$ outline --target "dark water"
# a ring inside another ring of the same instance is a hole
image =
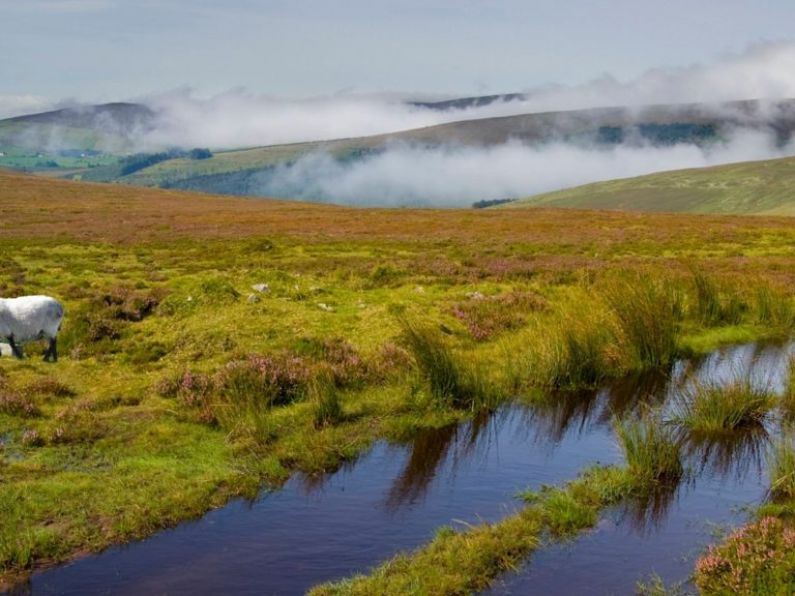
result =
[[[239,501],[148,539],[34,575],[20,590],[41,594],[299,594],[316,583],[364,571],[395,553],[425,543],[438,527],[498,519],[522,506],[513,497],[521,489],[564,482],[591,463],[617,463],[621,458],[609,424],[613,415],[630,412],[647,403],[666,406],[694,378],[717,382],[751,374],[756,383],[780,390],[789,347],[748,345],[720,351],[699,362],[679,362],[669,374],[630,378],[590,394],[557,397],[534,409],[514,406],[467,424],[425,432],[406,445],[377,444],[369,453],[334,474],[320,478],[294,477],[283,490],[265,495],[252,503]],[[519,573],[505,577],[494,587],[494,593],[587,594],[632,593],[636,580],[654,571],[669,581],[685,579],[692,568],[693,557],[710,538],[712,525],[737,524],[744,518],[739,508],[759,501],[765,492],[764,451],[775,424],[744,439],[725,446],[693,445],[694,479],[650,506],[608,511],[596,530],[567,546],[554,546],[536,553]]]

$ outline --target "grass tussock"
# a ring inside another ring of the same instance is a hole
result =
[[[319,374],[310,382],[308,390],[309,400],[312,406],[313,416],[313,423],[315,428],[322,428],[335,425],[342,421],[344,417],[341,399],[339,391],[335,384],[331,373]]]
[[[723,325],[730,325],[739,323],[742,319],[744,314],[749,310],[749,306],[735,289],[728,287],[722,287],[712,278],[699,269],[691,269],[694,289],[691,308],[691,316],[701,324],[708,327]]]
[[[604,287],[602,291],[605,300],[615,317],[619,331],[629,351],[634,354],[638,368],[650,368],[664,366],[673,361],[678,355],[679,322],[682,317],[682,295],[676,283],[664,276],[653,277],[649,275],[634,275],[629,278],[619,279]]]
[[[565,389],[592,387],[613,374],[614,367],[610,359],[609,351],[613,339],[608,326],[587,318],[561,317],[557,322],[551,333],[551,338],[537,358],[542,384],[551,387]]]
[[[795,354],[789,358],[786,374],[786,383],[781,398],[781,408],[787,418],[791,420],[795,419]]]
[[[792,438],[785,436],[774,445],[768,458],[768,474],[770,478],[770,496],[772,500],[777,502],[788,501],[795,501],[795,445]]]
[[[795,304],[790,295],[780,289],[774,288],[768,283],[757,279],[755,286],[755,311],[757,324],[787,330],[792,328],[795,323]]]
[[[642,419],[617,422],[615,431],[627,463],[628,470],[634,481],[636,487],[652,489],[662,485],[676,484],[684,474],[680,447],[673,435],[657,416],[648,415]]]
[[[440,404],[462,409],[481,410],[495,407],[498,401],[497,392],[487,379],[484,373],[477,363],[468,362],[454,354],[439,332],[431,328],[404,321],[402,325],[403,333],[407,348],[413,357],[420,373],[428,384],[431,396]]]
[[[739,430],[762,426],[775,404],[775,397],[767,390],[753,385],[749,380],[739,380],[727,385],[697,384],[680,398],[676,412],[672,419],[674,423],[694,433],[706,436],[724,434]]]

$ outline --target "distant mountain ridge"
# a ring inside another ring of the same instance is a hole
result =
[[[102,125],[110,121],[119,127],[131,130],[137,127],[152,127],[156,116],[156,112],[144,104],[124,102],[114,102],[104,104],[68,107],[55,110],[12,117],[0,121],[0,123],[24,123],[49,124],[73,127],[88,127]]]
[[[57,177],[201,191],[222,194],[260,196],[266,194],[288,198],[303,196],[318,200],[317,196],[285,194],[294,190],[273,187],[269,181],[307,155],[320,153],[345,166],[368,159],[397,146],[427,149],[450,147],[489,147],[511,142],[534,146],[561,143],[597,151],[615,146],[668,146],[685,143],[705,148],[729,138],[739,128],[766,133],[781,147],[795,139],[795,99],[777,100],[748,100],[711,104],[683,104],[601,108],[524,114],[466,120],[392,133],[353,138],[219,151],[202,150],[202,159],[191,158],[192,151],[177,148],[138,154],[132,138],[157,126],[158,112],[139,103],[116,103],[65,109],[0,120],[0,167],[14,167]],[[518,101],[526,97],[520,93],[416,103],[435,110],[463,109],[499,102]],[[63,147],[56,156],[45,154],[20,157],[2,153],[8,140],[46,149],[56,140]],[[685,208],[677,202],[675,210]],[[659,208],[650,204],[643,208]]]

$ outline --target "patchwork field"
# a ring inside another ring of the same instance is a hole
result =
[[[113,185],[72,182],[0,172],[0,296],[46,293],[63,301],[67,313],[60,339],[61,359],[55,365],[41,362],[41,347],[27,346],[29,360],[0,359],[0,586],[25,578],[31,571],[155,533],[241,496],[279,488],[293,474],[321,475],[357,458],[379,440],[398,441],[520,401],[530,408],[570,392],[643,371],[665,369],[677,358],[702,354],[722,344],[790,337],[795,320],[795,227],[787,217],[697,215],[556,209],[432,210],[355,209],[284,201],[252,200]],[[484,588],[538,547],[545,536],[570,537],[594,525],[605,508],[650,493],[683,475],[678,442],[657,411],[613,421],[625,451],[626,465],[592,468],[568,485],[525,497],[528,507],[498,523],[438,533],[432,544],[379,566],[372,575],[317,588],[317,593],[465,593]],[[769,538],[771,524],[786,525],[793,510],[792,459],[784,446],[772,500],[762,512],[770,517],[724,543],[699,564],[696,583],[708,592],[730,586],[738,566],[753,585],[781,591],[792,587],[789,529]],[[750,411],[740,398],[739,413],[686,410],[676,424],[684,431],[728,419],[750,424],[774,411],[785,414],[793,408],[791,384],[784,395],[764,395]],[[745,540],[767,540],[778,561],[776,568],[734,559],[737,546]],[[709,395],[692,398],[709,405]]]

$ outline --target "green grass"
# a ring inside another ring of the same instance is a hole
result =
[[[310,591],[313,596],[382,594],[387,595],[422,594],[469,594],[487,589],[498,575],[516,568],[537,548],[550,540],[568,538],[596,524],[600,510],[618,501],[628,485],[624,471],[613,468],[593,468],[562,489],[548,488],[540,492],[526,495],[530,505],[494,524],[483,523],[458,531],[448,528],[441,529],[430,543],[410,553],[402,553],[383,563],[367,574],[317,586]]]
[[[788,220],[587,213],[561,217],[559,212],[368,210],[203,196],[111,185],[93,185],[0,173],[0,296],[46,293],[59,297],[67,308],[57,365],[40,362],[43,346],[27,345],[28,361],[0,358],[0,504],[0,582],[27,575],[31,570],[152,533],[199,515],[237,495],[252,496],[265,487],[279,487],[293,472],[330,473],[380,440],[405,439],[421,429],[459,422],[518,393],[543,393],[549,378],[563,379],[555,385],[597,383],[664,358],[641,358],[637,336],[649,329],[677,345],[644,352],[664,354],[789,331],[776,317],[760,316],[753,298],[738,325],[706,328],[685,308],[680,319],[665,283],[692,299],[687,262],[701,254],[705,273],[719,279],[722,288],[743,288],[761,279],[789,299],[795,229]],[[539,518],[546,535],[588,522],[588,513],[560,495],[549,500],[549,519]],[[664,326],[646,314],[635,330],[628,315],[604,296],[613,287],[623,299],[665,308]],[[522,556],[500,555],[501,539],[494,537],[495,552],[470,551],[484,560],[479,569],[498,569]],[[656,280],[637,295],[624,286],[637,274]],[[556,353],[565,355],[563,373],[549,375]],[[418,321],[413,340],[400,320]],[[470,307],[475,291],[484,304]],[[313,385],[324,373],[334,381]],[[267,282],[267,292],[251,289]]]
[[[795,448],[791,437],[785,436],[774,445],[768,459],[768,472],[770,479],[770,496],[775,501],[795,501]]]
[[[310,383],[308,393],[313,409],[313,420],[315,428],[321,428],[338,424],[344,419],[344,415],[340,393],[334,383],[333,378],[330,373],[317,375]]]
[[[652,368],[666,365],[674,360],[679,353],[678,342],[680,333],[679,322],[682,316],[681,291],[674,282],[665,276],[641,275],[636,274],[628,279],[621,279],[607,286],[603,291],[606,300],[617,320],[618,326],[625,340],[631,347],[635,354],[638,368]]]
[[[454,353],[446,343],[439,332],[429,327],[424,327],[404,320],[402,324],[406,345],[413,356],[422,376],[428,383],[431,396],[442,405],[473,410],[492,409],[500,402],[499,390],[490,383],[477,362],[465,361]]]
[[[762,426],[776,403],[776,397],[766,389],[754,386],[748,379],[740,379],[725,386],[697,384],[678,401],[677,410],[672,419],[674,423],[686,428],[689,432],[704,436],[715,436],[749,428]]]
[[[680,447],[674,436],[662,423],[658,416],[649,415],[641,420],[629,420],[615,423],[615,431],[627,463],[628,470],[635,483],[636,487],[653,490],[662,485],[677,484],[684,474]]]
[[[795,356],[791,356],[788,363],[786,375],[786,383],[780,399],[781,406],[784,413],[791,421],[795,415]]]
[[[527,207],[560,207],[590,209],[611,209],[705,213],[760,214],[795,215],[795,183],[793,177],[795,158],[778,159],[657,173],[638,177],[600,182],[538,195],[500,207],[507,209]]]

